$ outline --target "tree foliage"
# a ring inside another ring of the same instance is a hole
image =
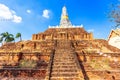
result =
[[[22,42],[21,33],[17,33],[14,39],[14,35],[7,32],[4,32],[0,34],[0,43],[5,42],[5,43],[15,41],[15,38],[20,38],[20,42],[21,40]]]
[[[0,42],[4,42],[3,41],[7,43],[7,42],[11,42],[14,41],[14,35],[12,34],[7,33],[9,32],[3,32],[5,33],[1,33],[0,36]]]
[[[20,38],[20,41],[22,41],[21,33],[17,33],[15,38]]]
[[[115,26],[116,29],[120,24],[120,1],[116,1],[118,2],[110,5],[112,6],[109,8],[111,8],[109,13],[109,17],[111,21],[115,22],[116,25]]]

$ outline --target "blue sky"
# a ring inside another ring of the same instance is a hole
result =
[[[47,29],[49,25],[52,26],[54,26],[59,25],[61,14],[62,7],[65,5],[67,8],[68,13],[69,17],[70,20],[73,25],[79,25],[83,24],[84,27],[86,31],[92,31],[94,35],[95,38],[106,39],[107,39],[110,32],[110,31],[113,27],[114,23],[110,22],[108,18],[107,17],[107,12],[108,12],[110,8],[109,6],[111,3],[115,3],[115,0],[23,0],[0,0],[0,33],[5,32],[7,32],[6,31],[10,33],[15,34],[18,32],[19,32],[22,34],[23,40],[30,40],[32,36],[32,34],[36,33],[43,32]]]

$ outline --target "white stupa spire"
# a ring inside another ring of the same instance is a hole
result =
[[[65,6],[62,8],[62,13],[61,17],[64,16],[68,16],[67,10]]]
[[[72,26],[70,21],[69,20],[67,10],[65,6],[62,8],[61,20],[60,23],[60,27],[63,28],[68,28]]]

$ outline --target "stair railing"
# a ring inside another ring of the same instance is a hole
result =
[[[74,54],[75,59],[78,69],[81,69],[80,64],[78,59],[77,54],[75,51]]]
[[[53,50],[50,56],[50,60],[48,66],[47,72],[45,80],[51,80],[50,77],[51,79],[52,68],[54,56],[55,50]]]

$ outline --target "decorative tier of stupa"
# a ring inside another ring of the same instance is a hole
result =
[[[60,21],[60,25],[58,26],[49,26],[49,27],[45,32],[36,34],[33,34],[32,39],[33,40],[65,40],[63,39],[72,40],[93,40],[93,34],[92,33],[88,33],[88,32],[84,30],[83,25],[77,26],[72,25],[69,19],[66,7],[64,6],[62,9],[61,20]]]

